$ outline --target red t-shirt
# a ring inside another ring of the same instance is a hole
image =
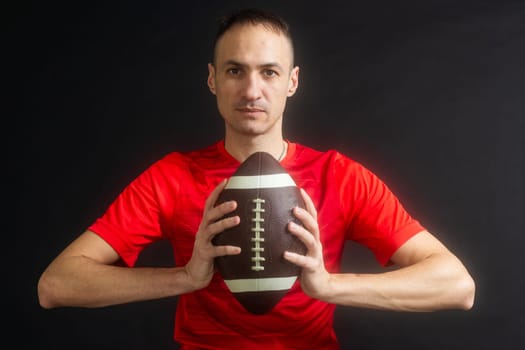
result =
[[[171,241],[177,266],[184,266],[190,259],[205,200],[220,181],[232,175],[240,163],[226,152],[222,141],[204,149],[185,153],[172,152],[152,165],[127,186],[106,211],[90,228],[108,242],[118,253],[127,265],[133,266],[143,248],[154,241],[165,239]],[[288,152],[280,164],[288,171],[299,187],[304,188],[311,197],[317,209],[326,269],[330,272],[338,272],[345,241],[352,240],[362,243],[370,249],[381,264],[386,265],[394,252],[406,241],[424,228],[406,212],[398,200],[381,180],[360,164],[336,151],[320,152],[296,143],[289,142]],[[339,349],[338,343],[332,326],[335,305],[312,299],[303,293],[298,281],[281,301],[268,314],[254,315],[249,313],[238,303],[219,276],[216,274],[207,288],[179,296],[176,314],[174,336],[179,343],[210,349]]]

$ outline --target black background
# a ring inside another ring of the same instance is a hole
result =
[[[223,125],[205,83],[217,17],[239,6],[261,6],[277,11],[289,20],[296,40],[296,63],[301,67],[300,87],[285,111],[285,137],[320,149],[337,148],[375,171],[400,197],[407,209],[461,258],[477,282],[477,298],[472,311],[446,311],[420,314],[387,312],[338,307],[334,326],[344,349],[516,349],[525,347],[524,217],[525,117],[525,1],[379,1],[362,2],[334,1],[310,2],[294,1],[92,2],[21,2],[3,8],[4,108],[3,129],[5,189],[7,206],[4,229],[4,304],[9,311],[6,344],[11,336],[19,348],[62,349],[177,349],[171,337],[176,298],[95,309],[40,309],[35,291],[39,274],[60,251],[90,224],[129,181],[154,161],[171,150],[186,150],[208,145],[222,137]],[[380,271],[368,251],[349,242],[342,269],[355,272]],[[164,243],[147,248],[138,263],[144,265],[172,265],[171,251]]]

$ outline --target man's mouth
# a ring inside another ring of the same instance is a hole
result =
[[[254,113],[265,112],[265,110],[260,108],[242,107],[238,107],[237,110],[241,112],[248,113]]]

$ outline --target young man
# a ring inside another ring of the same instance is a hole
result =
[[[294,66],[292,41],[286,23],[275,15],[259,11],[248,10],[236,13],[223,22],[217,36],[213,63],[209,64],[208,87],[216,97],[218,109],[225,122],[225,139],[204,149],[186,153],[174,152],[161,159],[140,175],[120,194],[103,215],[57,257],[42,274],[38,287],[40,302],[43,308],[70,306],[96,307],[168,297],[179,296],[174,336],[184,349],[339,349],[332,325],[335,305],[411,311],[426,311],[450,308],[470,309],[474,299],[474,282],[460,261],[416,220],[409,215],[384,183],[361,165],[336,151],[321,152],[283,139],[282,120],[287,98],[293,95],[298,87],[299,68]],[[236,208],[236,202],[214,204],[227,179],[248,156],[257,151],[265,151],[273,155],[291,175],[301,189],[307,209],[294,208],[294,214],[304,226],[290,224],[289,231],[303,241],[307,248],[305,256],[286,252],[284,258],[302,268],[300,278],[285,297],[267,315],[254,315],[247,313],[234,298],[214,269],[214,257],[237,254],[241,249],[233,246],[214,246],[211,241],[218,233],[239,223],[239,217],[221,218]],[[338,273],[344,245],[346,239],[358,241],[371,249],[381,264],[398,264],[399,269],[380,274],[359,275]],[[143,247],[159,239],[171,240],[178,267],[166,268],[129,268],[114,265],[119,260],[132,267]]]

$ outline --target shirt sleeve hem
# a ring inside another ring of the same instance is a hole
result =
[[[391,258],[398,249],[411,238],[417,234],[425,230],[425,229],[418,221],[414,221],[400,230],[393,234],[390,240],[390,243],[381,254],[377,254],[376,257],[380,264],[384,266],[389,266],[393,265]]]
[[[116,235],[110,234],[111,229],[106,225],[98,221],[91,225],[88,229],[93,232],[99,236],[111,246],[117,253],[120,257],[123,262],[129,267],[133,267],[137,259],[138,258],[126,253],[126,249],[120,241],[116,239]]]

